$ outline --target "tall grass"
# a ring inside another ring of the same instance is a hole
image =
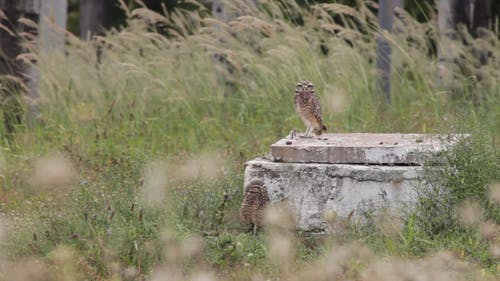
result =
[[[4,139],[2,155],[5,160],[0,172],[2,220],[0,234],[6,229],[0,265],[3,279],[22,278],[15,266],[24,263],[35,265],[33,275],[56,279],[134,280],[138,279],[257,280],[261,278],[370,280],[407,277],[430,268],[423,280],[432,280],[443,274],[454,280],[488,278],[498,270],[491,263],[499,254],[492,253],[486,261],[474,255],[484,252],[484,245],[498,248],[498,235],[464,254],[472,264],[446,252],[415,260],[412,255],[422,256],[441,249],[456,250],[456,240],[445,238],[428,243],[428,237],[418,236],[414,217],[410,217],[394,238],[381,232],[347,227],[349,235],[321,238],[295,234],[280,224],[254,239],[238,221],[237,211],[241,196],[243,162],[267,151],[270,144],[288,133],[293,128],[304,129],[293,108],[292,98],[295,82],[306,78],[315,84],[323,106],[324,118],[331,132],[454,132],[457,124],[465,120],[494,136],[498,126],[500,88],[497,79],[500,50],[495,35],[483,40],[464,39],[469,45],[455,42],[467,71],[457,73],[452,85],[445,87],[437,83],[437,60],[432,54],[437,35],[432,23],[418,23],[403,13],[396,23],[396,33],[387,37],[394,45],[393,103],[388,107],[382,105],[376,89],[375,50],[376,19],[371,2],[360,2],[356,9],[336,4],[313,5],[307,10],[273,1],[261,1],[260,9],[244,1],[231,1],[228,7],[229,22],[220,22],[201,6],[195,11],[177,11],[166,16],[142,8],[132,11],[125,27],[85,43],[68,33],[64,52],[37,53],[40,72],[40,123],[31,129],[20,125],[12,140]],[[491,168],[498,160],[486,163],[475,161],[477,169],[468,171],[482,180],[477,181],[468,174],[462,177],[483,188],[492,175],[482,178],[484,168]],[[478,64],[472,54],[478,48],[489,52],[490,59],[487,65]],[[52,165],[49,173],[42,169],[54,161],[67,160],[63,166]],[[403,261],[376,259],[380,256],[406,256]],[[481,276],[475,262],[489,270]],[[496,138],[489,147],[495,153]],[[389,269],[395,265],[406,270]]]
[[[423,34],[430,26],[416,23],[408,17],[401,24],[400,32],[390,38],[395,44],[393,86],[394,104],[383,114],[379,114],[379,106],[374,85],[375,71],[371,63],[374,58],[374,37],[356,30],[361,29],[371,31],[369,22],[374,20],[374,15],[364,6],[352,16],[339,5],[327,5],[315,6],[313,15],[299,10],[305,22],[301,28],[290,24],[278,5],[270,2],[264,5],[269,12],[255,11],[256,15],[241,16],[227,23],[221,23],[212,18],[201,17],[206,12],[180,12],[167,17],[144,10],[138,10],[126,29],[110,33],[89,43],[80,41],[69,34],[69,45],[65,51],[40,55],[42,106],[43,117],[47,124],[62,124],[57,128],[45,126],[34,132],[38,137],[56,132],[70,142],[77,143],[80,150],[95,151],[111,142],[105,149],[123,149],[124,141],[139,151],[151,153],[163,152],[194,151],[212,146],[250,153],[243,148],[255,145],[258,149],[253,153],[262,153],[269,142],[286,133],[293,127],[302,129],[290,105],[291,87],[297,80],[307,78],[314,82],[325,104],[325,116],[333,131],[383,131],[426,132],[440,129],[444,116],[455,113],[449,104],[458,99],[436,85],[436,58],[427,57],[427,39]],[[347,24],[358,17],[367,18],[357,23],[357,29],[343,28],[331,21],[331,14],[341,15]],[[498,99],[498,85],[494,83],[485,98],[486,108]],[[340,99],[345,101],[337,111],[330,110],[329,105]],[[162,25],[170,26],[162,36],[156,30]],[[98,60],[95,49],[97,43],[103,52]],[[85,142],[80,138],[94,135],[95,141]],[[321,46],[328,48],[328,53],[321,52]],[[466,83],[462,86],[457,78],[457,87],[467,87]],[[467,99],[467,89],[460,94]],[[498,52],[497,48],[490,46],[492,52]],[[240,7],[242,15],[248,10]]]

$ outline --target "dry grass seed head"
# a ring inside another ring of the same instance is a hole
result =
[[[164,246],[165,252],[165,256],[170,265],[180,263],[184,260],[197,257],[201,255],[203,250],[203,242],[201,238],[196,236],[192,236],[186,237],[182,239],[178,238],[172,230],[166,228],[161,231],[160,238]]]
[[[162,161],[154,161],[146,165],[144,169],[143,176],[143,185],[141,191],[141,198],[143,202],[147,205],[152,206],[156,206],[163,202],[164,202],[167,193],[167,189],[169,184],[169,170],[166,162]]]
[[[494,222],[490,221],[486,221],[481,223],[479,230],[481,235],[483,239],[488,240],[494,240],[498,237],[500,237],[500,225],[499,225]]]
[[[500,205],[500,182],[496,182],[496,183],[491,184],[489,188],[489,197],[491,201],[498,205]]]
[[[4,221],[4,219],[2,218],[0,218],[0,250],[6,236],[6,227]]]
[[[206,181],[213,180],[219,176],[224,169],[224,159],[221,153],[212,152],[214,153],[202,153],[195,157],[191,157],[183,163],[175,167],[173,167],[176,171],[177,176],[180,181],[201,179]]]
[[[185,277],[184,277],[180,268],[166,267],[167,266],[163,267],[158,267],[154,269],[153,270],[150,276],[149,280],[154,281],[178,281],[185,280]]]
[[[482,214],[482,209],[479,203],[470,201],[465,201],[458,207],[456,211],[456,215],[459,221],[463,224],[467,226],[471,226],[476,224],[480,221]]]
[[[132,17],[136,17],[144,20],[149,24],[153,25],[159,23],[163,23],[167,22],[167,18],[164,16],[156,12],[146,8],[137,8],[132,11],[131,14]]]
[[[7,270],[2,272],[0,276],[4,278],[3,280],[16,281],[43,281],[54,280],[50,278],[50,273],[46,265],[41,261],[32,257],[27,259],[20,260],[15,263],[10,263],[5,266]]]
[[[500,259],[500,242],[498,242],[490,246],[489,252],[492,256],[492,257],[496,259]]]
[[[189,280],[196,281],[214,281],[218,280],[215,274],[211,272],[203,271],[199,272],[195,272],[189,279]]]
[[[67,246],[59,246],[48,255],[53,263],[53,266],[51,266],[52,275],[56,277],[56,280],[79,280],[81,277],[79,272],[78,259],[75,255],[75,251],[71,248]]]
[[[295,226],[295,219],[292,211],[285,200],[282,202],[274,203],[270,205],[265,209],[264,216],[264,224],[271,228],[279,228],[290,229]]]
[[[163,244],[165,250],[164,254],[167,260],[172,262],[175,263],[179,261],[182,256],[181,247],[179,244],[179,240],[175,235],[175,234],[172,230],[168,228],[164,228],[161,232],[160,235],[160,239]]]
[[[181,258],[190,258],[201,255],[203,248],[203,242],[201,238],[195,236],[191,236],[182,240],[180,247]]]
[[[283,271],[288,271],[289,268],[294,259],[295,255],[294,246],[290,235],[270,231],[266,237],[266,243],[269,256],[272,262],[280,267]]]
[[[375,225],[379,230],[382,233],[387,236],[397,236],[403,230],[404,224],[401,218],[393,214],[391,214],[389,210],[384,210],[377,213],[374,218]]]
[[[329,112],[336,113],[341,113],[348,109],[349,105],[348,97],[344,90],[338,87],[332,86],[334,85],[327,84],[325,90],[326,102],[326,106]]]
[[[54,154],[36,159],[34,165],[34,169],[31,181],[32,185],[37,188],[48,189],[57,189],[70,187],[76,175],[76,170],[71,160],[63,155]]]
[[[338,221],[338,216],[337,212],[331,210],[325,209],[322,214],[323,219],[328,223],[333,224]]]
[[[370,265],[367,269],[363,271],[361,280],[379,281],[386,280],[412,280],[427,281],[440,280],[444,281],[463,280],[463,271],[469,269],[468,265],[465,264],[458,261],[454,256],[447,252],[441,252],[436,255],[427,257],[421,260],[402,259],[400,258],[392,257],[388,259],[378,260]]]
[[[2,150],[0,150],[0,177],[4,177],[4,172],[5,172],[7,167],[6,166],[6,162],[4,154]]]
[[[128,281],[137,280],[139,273],[139,271],[134,267],[128,267],[124,269],[122,274],[125,281]]]
[[[358,244],[351,244],[353,245],[335,246],[335,245],[322,257],[318,259],[308,266],[292,280],[349,280],[348,276],[356,276],[361,268],[365,268],[362,265],[370,262],[374,254],[367,248]]]

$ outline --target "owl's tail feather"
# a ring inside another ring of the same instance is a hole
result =
[[[317,135],[321,135],[323,131],[326,131],[327,129],[325,125],[321,125],[321,129],[316,128],[314,129],[314,133]]]

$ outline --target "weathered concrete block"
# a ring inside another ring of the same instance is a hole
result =
[[[268,190],[270,202],[275,203],[285,200],[295,215],[297,227],[302,230],[313,231],[320,231],[327,230],[327,225],[323,218],[324,211],[333,211],[340,217],[346,217],[353,212],[355,218],[360,218],[360,211],[367,207],[378,208],[383,205],[395,208],[399,207],[402,203],[411,201],[413,197],[414,185],[418,185],[423,174],[423,168],[419,166],[371,166],[347,164],[299,163],[279,163],[263,158],[248,161],[245,172],[245,185],[253,179],[259,179],[263,181]]]
[[[323,216],[326,211],[333,212],[340,218],[362,219],[362,213],[366,210],[375,211],[382,207],[394,210],[411,205],[415,198],[416,187],[424,184],[424,169],[422,163],[455,145],[464,135],[389,134],[327,134],[311,138],[285,138],[272,145],[270,156],[247,161],[245,172],[245,185],[254,179],[262,180],[267,188],[271,204],[285,200],[295,215],[297,227],[302,230],[313,231],[329,230]]]
[[[312,138],[304,138],[298,137],[294,139],[286,138],[280,140],[271,146],[271,155],[275,160],[283,162],[304,163],[339,163],[362,164],[422,164],[429,156],[434,156],[447,149],[450,145],[454,145],[459,139],[460,135],[415,134],[392,134],[370,133],[351,133],[347,134],[326,134]]]

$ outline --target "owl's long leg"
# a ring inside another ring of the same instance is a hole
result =
[[[255,237],[257,233],[257,229],[258,227],[256,223],[253,223],[253,236]]]
[[[300,136],[302,138],[312,138],[312,136],[310,136],[311,131],[313,130],[312,126],[308,126],[304,135]]]
[[[308,138],[311,136],[309,136],[312,130],[312,126],[308,126],[304,136],[304,138]]]

